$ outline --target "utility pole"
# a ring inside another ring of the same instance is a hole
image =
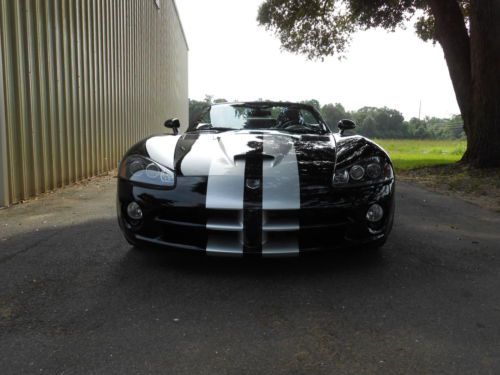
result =
[[[419,113],[418,118],[420,122],[421,116],[421,110],[422,106],[422,102],[420,99],[419,104]]]

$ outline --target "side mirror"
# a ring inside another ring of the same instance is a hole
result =
[[[167,120],[164,124],[164,126],[173,130],[174,135],[176,135],[178,134],[178,130],[180,127],[180,123],[179,119],[175,118]]]
[[[338,121],[338,127],[340,131],[340,135],[343,136],[345,131],[355,129],[356,125],[354,121],[346,119],[345,119]]]

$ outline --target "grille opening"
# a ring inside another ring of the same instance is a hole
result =
[[[263,213],[263,230],[266,231],[278,232],[297,231],[299,230],[299,214],[298,210],[264,210]]]
[[[211,230],[232,231],[243,231],[243,211],[237,210],[210,210],[207,214],[207,229]]]

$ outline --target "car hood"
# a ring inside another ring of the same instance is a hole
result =
[[[230,131],[222,133],[188,133],[176,136],[169,135],[152,137],[146,141],[145,146],[150,158],[171,169],[175,170],[178,176],[208,176],[227,175],[242,169],[247,161],[257,159],[262,160],[263,170],[271,177],[283,176],[289,173],[297,173],[301,179],[313,179],[330,181],[334,170],[336,156],[335,149],[335,139],[332,134],[320,135],[311,134],[307,135],[297,135],[276,131]]]

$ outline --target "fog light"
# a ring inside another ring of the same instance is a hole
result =
[[[366,219],[370,222],[374,223],[379,221],[383,218],[384,212],[382,207],[378,204],[373,204],[368,210],[366,215]]]
[[[131,202],[127,207],[127,213],[130,218],[134,220],[138,220],[142,219],[143,215],[142,209],[141,208],[138,203],[134,202]]]

